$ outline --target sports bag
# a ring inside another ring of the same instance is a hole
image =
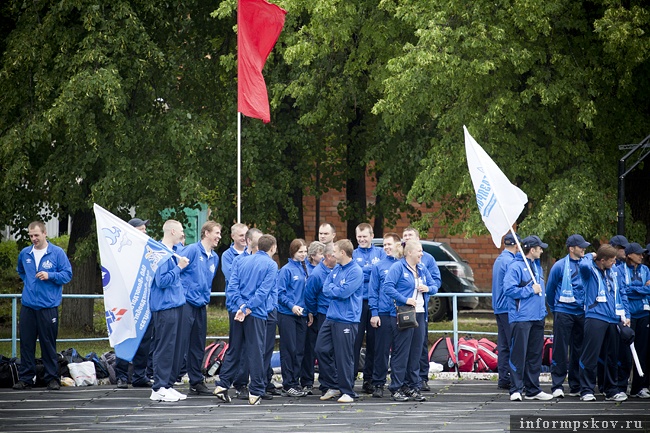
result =
[[[452,340],[450,337],[441,337],[435,342],[434,342],[429,351],[429,362],[435,362],[443,366],[443,371],[447,372],[456,370],[457,366],[457,362]]]
[[[469,338],[460,338],[458,342],[458,368],[460,372],[472,372],[476,370],[476,365],[478,361],[478,341],[475,339],[467,337]]]
[[[206,376],[214,376],[218,374],[224,359],[224,357],[228,347],[228,343],[218,340],[210,344],[205,349],[202,364],[202,373]]]
[[[477,371],[482,372],[496,372],[498,369],[498,361],[497,344],[486,338],[481,338],[478,342],[478,354]]]
[[[549,366],[551,366],[552,361],[553,347],[553,338],[551,337],[547,337],[544,339],[543,348],[542,361],[542,365]]]
[[[8,358],[4,356],[0,356],[0,388],[10,388],[17,383],[19,379],[18,370],[18,366],[16,362],[16,358]]]

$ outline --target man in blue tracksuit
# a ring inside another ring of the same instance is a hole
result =
[[[510,361],[510,353],[511,331],[508,315],[508,299],[505,294],[503,287],[503,283],[507,268],[514,260],[519,249],[515,238],[511,232],[505,235],[503,240],[505,248],[495,261],[493,265],[492,284],[492,305],[497,324],[498,376],[498,387],[502,389],[510,389],[511,384],[509,363]],[[516,239],[521,242],[518,234]]]
[[[621,291],[626,293],[629,306],[630,318],[630,327],[634,330],[636,351],[639,359],[641,370],[647,373],[646,362],[650,305],[649,301],[650,291],[650,270],[642,263],[644,254],[648,252],[639,243],[630,243],[626,249],[626,263],[618,266],[616,270],[618,274]],[[630,346],[621,340],[618,359],[618,387],[620,392],[626,392],[630,375],[632,369],[632,381],[630,391],[630,396],[643,399],[650,399],[650,394],[644,386],[644,378],[640,377],[634,365]]]
[[[364,278],[362,311],[357,335],[354,348],[355,362],[355,376],[358,368],[361,348],[365,337],[366,349],[365,360],[363,370],[363,391],[372,395],[374,389],[371,383],[373,368],[375,337],[375,329],[370,324],[370,314],[368,304],[368,298],[369,294],[368,285],[370,278],[370,274],[373,266],[387,256],[382,248],[377,247],[372,244],[373,234],[373,230],[371,225],[367,223],[361,223],[356,228],[356,238],[359,246],[353,252],[353,260],[362,268]]]
[[[546,296],[550,311],[554,315],[553,332],[553,350],[551,367],[552,389],[553,397],[560,398],[564,397],[563,384],[568,372],[569,396],[580,396],[579,365],[584,334],[584,289],[579,270],[579,264],[581,260],[592,260],[592,256],[585,258],[585,249],[591,244],[578,234],[573,234],[567,238],[566,244],[569,254],[556,262],[551,269],[546,289]]]
[[[580,367],[581,401],[595,401],[594,391],[596,383],[598,360],[602,350],[605,364],[604,369],[603,381],[599,383],[599,388],[605,394],[606,400],[615,401],[623,401],[627,399],[627,394],[618,390],[617,381],[617,365],[619,342],[619,335],[618,326],[629,326],[629,308],[626,295],[619,287],[619,277],[614,267],[617,255],[617,251],[615,247],[606,244],[600,246],[593,260],[584,261],[580,263],[580,271],[585,291],[585,321],[583,346]]]
[[[225,278],[226,290],[231,276],[233,262],[236,257],[246,251],[247,245],[246,235],[248,228],[244,223],[236,223],[231,228],[231,237],[233,241],[228,249],[222,253],[221,260],[221,268]]]
[[[420,357],[420,391],[431,391],[428,384],[429,376],[429,351],[428,326],[424,326],[419,331],[424,333],[423,342],[422,353]],[[427,268],[437,287],[436,291],[441,288],[442,282],[439,268],[435,259],[430,253],[424,251],[420,262]],[[404,244],[410,240],[420,241],[420,236],[419,232],[415,227],[409,226],[403,230],[402,241]],[[428,303],[429,295],[427,295],[427,304],[425,304],[425,309],[427,313],[424,317],[426,322],[428,323]],[[443,299],[442,302],[448,302]],[[412,386],[416,385],[408,383]]]
[[[509,300],[509,321],[511,326],[510,369],[511,384],[510,395],[510,401],[521,401],[525,389],[525,399],[548,400],[552,398],[551,394],[546,393],[541,390],[539,379],[541,369],[544,334],[544,321],[546,313],[543,271],[539,260],[544,248],[549,247],[537,236],[529,236],[522,240],[522,248],[523,254],[518,254],[508,268],[504,280],[504,291]]]
[[[231,277],[226,295],[237,308],[233,325],[230,331],[230,344],[226,352],[223,365],[214,392],[219,399],[225,402],[231,402],[227,391],[239,373],[239,361],[244,356],[248,358],[250,378],[249,391],[249,404],[256,405],[260,403],[261,399],[273,397],[265,393],[266,383],[266,372],[264,368],[264,352],[266,337],[266,324],[268,313],[268,299],[275,287],[278,268],[276,263],[272,258],[277,249],[276,239],[270,235],[262,235],[258,242],[258,253],[242,258],[235,269]]]
[[[372,269],[369,286],[369,305],[371,318],[369,323],[376,329],[375,338],[375,354],[374,358],[372,384],[374,388],[373,398],[382,398],[388,372],[388,366],[396,323],[396,311],[394,303],[390,300],[382,288],[390,267],[402,257],[401,238],[395,233],[387,233],[383,240],[383,248],[387,256],[375,265]]]
[[[334,250],[337,265],[328,276],[323,286],[323,294],[331,298],[325,321],[320,330],[316,345],[316,354],[319,361],[319,380],[328,390],[320,399],[327,400],[338,396],[338,402],[349,403],[354,401],[354,380],[356,373],[354,362],[354,344],[361,315],[363,283],[363,270],[352,260],[353,246],[349,240],[345,239],[335,243]]]
[[[174,402],[185,399],[186,395],[180,393],[173,388],[174,384],[182,366],[183,356],[181,349],[181,325],[183,314],[183,308],[186,302],[185,291],[182,285],[180,275],[182,270],[188,266],[189,260],[177,253],[166,261],[160,264],[155,272],[150,293],[150,307],[154,329],[154,351],[153,358],[154,380],[150,399],[156,401]],[[177,246],[184,236],[183,226],[177,220],[167,220],[163,226],[163,236],[162,243],[171,250],[176,251]]]
[[[185,291],[186,303],[183,309],[183,319],[181,327],[181,337],[182,345],[179,350],[185,355],[185,363],[190,384],[190,393],[198,395],[211,395],[212,393],[205,384],[202,369],[202,364],[205,348],[205,341],[207,334],[207,306],[210,301],[212,281],[218,265],[219,257],[213,250],[217,247],[221,236],[221,225],[213,221],[208,221],[201,227],[201,240],[183,249],[183,254],[190,262],[181,274],[181,280]]]
[[[17,271],[24,284],[22,295],[19,326],[21,362],[19,372],[19,380],[12,389],[23,390],[31,388],[36,371],[35,353],[37,337],[40,341],[42,357],[45,370],[44,380],[49,390],[59,390],[58,357],[56,349],[56,341],[58,333],[58,308],[62,299],[62,286],[72,280],[72,268],[65,252],[60,248],[48,242],[45,224],[39,221],[29,223],[28,232],[32,245],[23,249],[18,256]]]
[[[308,319],[308,343],[310,346],[309,350],[306,349],[301,371],[301,384],[309,396],[312,392],[314,378],[315,350],[318,334],[322,325],[325,320],[329,304],[331,299],[323,295],[322,291],[324,282],[331,271],[336,265],[336,260],[333,254],[333,242],[325,246],[323,253],[324,256],[320,263],[313,269],[308,278],[305,289],[305,303]],[[323,394],[327,391],[321,383],[320,388]]]

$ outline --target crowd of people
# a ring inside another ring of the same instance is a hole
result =
[[[565,379],[568,385],[568,396],[580,397],[581,401],[596,401],[597,390],[608,401],[621,402],[630,397],[649,399],[647,370],[648,358],[650,305],[650,271],[643,261],[648,259],[648,250],[637,243],[631,243],[622,235],[615,236],[592,253],[585,253],[590,244],[579,234],[570,235],[566,241],[567,255],[553,263],[546,282],[539,259],[547,245],[537,235],[522,239],[509,232],[504,239],[505,248],[495,262],[493,268],[492,301],[498,327],[498,387],[510,390],[510,401],[533,400],[546,400],[565,397]],[[553,347],[551,365],[551,393],[544,392],[539,385],[544,341],[544,328],[547,306],[553,316]],[[639,363],[633,362],[635,354]]]
[[[337,240],[333,225],[322,223],[318,241],[292,240],[286,265],[279,269],[276,261],[277,245],[275,237],[240,223],[231,226],[232,245],[219,257],[215,251],[221,239],[221,225],[211,220],[202,225],[199,242],[186,246],[183,225],[175,219],[164,222],[162,243],[177,253],[157,268],[150,293],[151,322],[133,361],[132,386],[152,388],[150,400],[173,402],[188,398],[174,387],[181,375],[188,374],[190,395],[214,395],[223,402],[231,402],[230,392],[254,405],[278,395],[301,397],[314,394],[316,360],[320,399],[351,403],[358,396],[354,389],[364,342],[363,392],[382,399],[386,390],[393,402],[426,401],[421,391],[428,391],[427,300],[439,290],[442,279],[434,257],[423,251],[417,230],[408,226],[401,235],[388,232],[383,238],[383,249],[372,244],[373,227],[364,222],[356,227],[357,249],[349,239]],[[606,400],[623,401],[629,396],[649,399],[648,378],[637,371],[630,343],[633,337],[642,371],[648,364],[650,271],[644,263],[649,250],[618,235],[593,253],[585,254],[590,244],[579,234],[570,235],[566,242],[568,254],[553,265],[546,281],[539,258],[548,246],[537,235],[524,238],[509,232],[504,239],[505,248],[494,263],[492,294],[498,329],[498,387],[510,390],[510,400],[564,398],[564,382],[568,383],[568,394],[584,401],[596,401],[596,387]],[[32,245],[20,251],[17,271],[24,282],[20,325],[21,367],[15,389],[30,389],[35,373],[35,343],[39,337],[48,389],[58,389],[56,342],[62,287],[72,279],[71,266],[63,250],[47,241],[44,223],[35,221],[28,227]],[[229,345],[214,389],[210,389],[201,370],[207,331],[207,312],[213,280],[220,261],[226,281],[226,306],[229,316]],[[547,306],[553,316],[554,347],[551,366],[551,393],[543,392],[539,381]],[[400,330],[397,325],[397,306],[414,306],[418,326]],[[282,388],[278,390],[272,380],[271,360],[278,330]],[[128,361],[117,359],[116,371],[119,389],[128,387]],[[145,233],[148,222],[135,218],[128,223]]]

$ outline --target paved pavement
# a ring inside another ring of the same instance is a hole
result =
[[[495,381],[462,379],[437,379],[429,382],[432,391],[424,394],[429,398],[427,402],[396,403],[387,398],[377,399],[364,395],[353,403],[321,402],[317,395],[300,398],[277,397],[258,406],[249,406],[246,401],[235,400],[230,404],[222,404],[213,396],[190,396],[183,402],[171,403],[153,402],[149,400],[150,390],[140,389],[119,390],[113,386],[107,385],[78,388],[63,388],[59,391],[48,391],[43,388],[35,388],[30,391],[14,391],[10,389],[0,389],[0,432],[141,432],[214,432],[221,429],[230,432],[264,433],[269,432],[400,432],[501,432],[509,430],[509,416],[618,415],[631,418],[647,414],[650,408],[650,401],[631,399],[622,403],[606,402],[600,395],[597,402],[580,402],[577,396],[543,402],[534,401],[510,402],[508,392],[497,389]],[[188,386],[184,385],[178,390],[187,392]]]

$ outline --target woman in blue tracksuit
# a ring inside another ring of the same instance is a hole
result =
[[[388,297],[396,306],[409,305],[415,306],[419,326],[426,326],[426,306],[430,295],[437,293],[437,286],[426,267],[420,262],[423,254],[420,242],[413,240],[408,240],[404,247],[404,257],[390,267],[383,288]],[[404,383],[418,384],[420,380],[419,375],[419,365],[423,342],[423,333],[414,328],[399,331],[396,326],[393,332],[393,347],[391,359],[391,381],[389,389],[393,401],[407,401],[411,399],[417,401],[426,401],[425,397],[421,395],[418,386],[411,388],[403,389]]]
[[[307,330],[307,312],[305,308],[305,286],[308,275],[305,262],[307,255],[307,243],[302,239],[294,239],[291,243],[289,248],[290,258],[286,265],[281,268],[277,278],[278,298],[278,326],[280,337],[280,358],[283,381],[283,394],[292,397],[301,397],[305,395],[299,383],[301,366],[303,357]]]
[[[549,247],[537,236],[528,236],[522,242],[522,254],[517,254],[514,260],[509,266],[505,274],[503,286],[504,292],[509,299],[508,315],[511,328],[510,363],[510,376],[511,380],[510,401],[519,401],[523,398],[537,400],[550,400],[553,396],[542,391],[539,380],[541,370],[544,335],[544,323],[547,312],[545,301],[545,287],[543,273],[539,259],[543,253],[543,249]]]

